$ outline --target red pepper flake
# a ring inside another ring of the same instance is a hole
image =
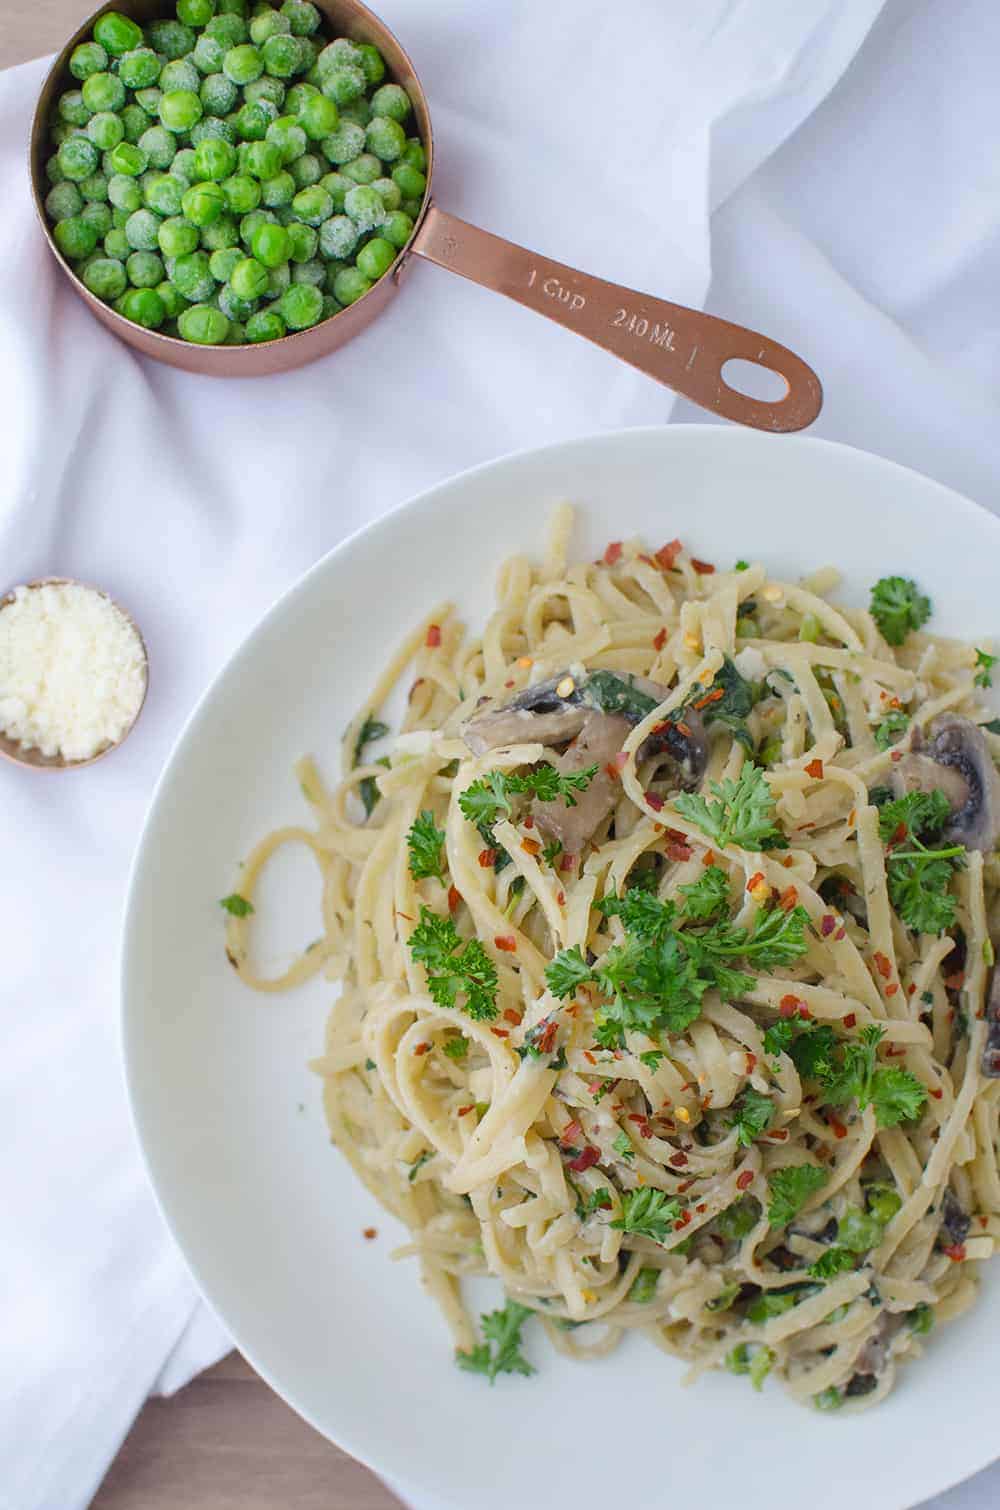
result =
[[[463,1117],[474,1110],[475,1104],[471,1103],[457,1109],[457,1117]]]
[[[703,561],[696,558],[691,558],[691,565],[695,572],[700,575],[707,575],[714,574],[716,569],[714,564]]]
[[[842,941],[846,936],[846,928],[842,925],[834,935],[834,941]]]
[[[893,750],[890,754],[890,760],[894,763],[898,763],[902,758],[902,752]]]
[[[934,1099],[941,1100],[943,1097],[943,1090],[940,1088],[931,1088],[929,1093]]]
[[[668,1159],[668,1163],[675,1168],[682,1168],[688,1164],[688,1157],[683,1151],[679,1151]]]
[[[906,988],[908,997],[912,997],[915,992],[916,988],[915,983],[911,982]]]
[[[666,845],[666,853],[668,858],[675,862],[684,862],[691,858],[692,851],[688,843],[682,838],[677,839],[668,838]]]
[[[852,1012],[846,1015],[842,1020],[844,1028],[853,1029],[856,1025],[857,1019],[856,1014]]]
[[[889,1045],[886,1050],[886,1057],[901,1057],[905,1055],[906,1051],[905,1046],[899,1045]]]
[[[963,1262],[966,1258],[966,1250],[964,1244],[959,1243],[948,1246],[943,1249],[944,1254],[953,1262]]]
[[[559,906],[564,906],[566,899],[565,893],[561,888],[556,895],[556,899]]]
[[[821,918],[820,925],[821,936],[825,938],[829,936],[836,928],[836,920],[833,914],[826,914]]]
[[[737,1189],[744,1190],[746,1189],[753,1183],[754,1177],[754,1170],[746,1169],[738,1176],[736,1183]]]
[[[964,971],[959,971],[949,976],[944,977],[944,983],[947,988],[957,991],[961,990],[964,984],[965,976]]]
[[[658,652],[662,650],[667,640],[667,631],[665,627],[660,629],[653,640],[653,648]]]
[[[524,827],[530,830],[534,827],[534,819],[530,814],[523,819]]]
[[[899,987],[898,983],[892,983],[885,988],[885,994],[887,997],[891,997],[899,991]]]
[[[398,909],[394,909],[394,915],[398,918],[402,918],[410,922],[415,921],[412,915],[406,914]]]
[[[414,1051],[415,1056],[421,1056],[427,1053],[431,1049],[432,1045],[431,1043],[425,1041],[415,1046]]]
[[[714,864],[716,858],[714,850],[708,849],[703,857],[702,863],[706,868]]]
[[[436,648],[440,646],[442,638],[440,627],[436,624],[431,624],[428,628],[425,643],[428,648]]]
[[[805,774],[815,779],[822,779],[824,774],[824,767],[822,759],[815,758],[804,767]]]
[[[791,868],[795,862],[793,856],[789,855],[783,858],[780,862],[784,868]]]
[[[503,1015],[503,1019],[514,1025],[520,1025],[524,1015],[512,1007],[504,1008]]]
[[[362,1234],[365,1239],[370,1241],[375,1239],[377,1236],[377,1229],[373,1227],[364,1228]]]
[[[506,936],[495,936],[494,943],[496,948],[504,952],[516,952],[517,945],[516,938],[511,934]]]
[[[832,1113],[828,1117],[828,1124],[836,1137],[839,1141],[847,1136],[847,1128]]]
[[[781,998],[779,1005],[779,1012],[781,1017],[786,1019],[799,1015],[801,1007],[805,1005],[799,998],[792,994],[787,994]]]
[[[695,1210],[697,1214],[703,1214],[707,1209],[707,1203],[700,1203],[695,1206]]]
[[[609,543],[605,550],[603,560],[606,565],[612,565],[619,561],[622,555],[622,543],[619,541],[614,541]]]
[[[568,1167],[574,1172],[581,1173],[590,1169],[600,1161],[600,1151],[595,1147],[589,1144],[577,1157],[570,1162]]]
[[[574,867],[576,862],[576,855],[564,852],[559,861],[559,870],[565,872],[571,871]]]
[[[583,1054],[590,1064],[596,1065],[597,1061],[592,1052],[584,1049]]]
[[[542,847],[538,840],[526,838],[521,841],[521,849],[533,857],[538,855],[541,851]]]
[[[746,1051],[745,1060],[746,1060],[745,1069],[746,1076],[752,1075],[757,1063],[757,1057],[752,1051]]]
[[[653,559],[647,554],[640,553],[637,559],[650,566],[654,565]]]
[[[986,1229],[988,1225],[988,1217],[980,1215],[978,1219],[980,1224],[981,1228]]]
[[[759,886],[766,881],[764,873],[758,871],[753,874],[746,883],[746,891],[753,892],[755,888]]]
[[[450,912],[454,912],[458,907],[462,899],[460,894],[456,887],[453,885],[449,887],[448,896],[448,906]]]
[[[800,1002],[798,1013],[799,1018],[803,1020],[807,1020],[811,1018],[811,1013],[809,1008],[804,1002]]]
[[[884,979],[888,979],[891,973],[891,963],[887,957],[880,951],[876,951],[873,956],[873,962],[880,976]]]
[[[504,1039],[510,1036],[509,1030],[497,1028],[490,1028],[493,1035],[499,1038]]]
[[[510,689],[515,686],[515,680],[511,679],[504,682],[505,688]]]
[[[582,1135],[582,1125],[576,1120],[572,1120],[566,1127],[560,1137],[560,1142],[565,1146],[573,1146]]]
[[[796,906],[798,899],[798,893],[796,887],[791,885],[779,894],[778,904],[783,911],[789,912]]]
[[[673,1225],[675,1231],[681,1230],[691,1223],[692,1218],[690,1211],[684,1211]]]
[[[781,1142],[787,1140],[789,1134],[787,1129],[777,1129],[770,1133],[768,1136],[771,1141],[777,1141]]]
[[[613,781],[620,780],[620,773],[616,765],[612,763],[607,763],[604,767],[605,774]]]
[[[663,798],[657,794],[652,792],[646,792],[645,799],[648,805],[656,811],[662,810],[664,803]]]
[[[692,705],[696,711],[700,711],[707,706],[721,700],[724,695],[724,691],[721,687],[710,691],[697,700]]]
[[[677,1194],[684,1194],[694,1185],[695,1181],[694,1179],[690,1179],[678,1185],[677,1190]]]
[[[661,547],[655,554],[655,560],[663,570],[673,570],[676,558],[683,548],[680,540],[676,539]]]
[[[498,850],[491,848],[486,848],[479,852],[478,857],[478,864],[485,869],[491,868],[494,864],[498,856]]]
[[[682,721],[678,721],[676,725],[677,730],[686,738],[692,738],[692,731],[689,725]]]

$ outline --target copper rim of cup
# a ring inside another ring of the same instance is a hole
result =
[[[133,616],[116,600],[106,590],[70,577],[58,576],[48,576],[13,585],[0,596],[0,614],[13,601],[16,591],[21,587],[30,590],[46,586],[78,586],[101,596],[126,619],[136,635],[141,649],[144,674],[142,697],[133,719],[117,740],[105,745],[93,755],[84,759],[67,760],[60,756],[46,756],[36,748],[26,748],[0,731],[0,757],[20,766],[35,770],[67,770],[92,765],[120,747],[133,731],[145,706],[149,682],[149,659],[145,640]]]

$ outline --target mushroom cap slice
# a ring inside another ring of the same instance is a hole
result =
[[[1000,778],[980,728],[975,722],[961,715],[945,712],[930,724],[926,743],[916,744],[895,766],[892,777],[893,787],[898,796],[913,790],[942,790],[948,798],[953,815],[942,835],[942,841],[986,852],[995,848],[1000,837]]]
[[[626,718],[596,713],[589,713],[577,737],[565,752],[553,761],[562,775],[598,764],[598,769],[585,791],[576,794],[576,803],[569,807],[562,798],[544,802],[537,799],[532,804],[532,814],[539,828],[560,842],[567,853],[576,854],[613,809],[620,790],[619,782],[612,777],[607,768],[621,749],[629,733],[630,725]]]

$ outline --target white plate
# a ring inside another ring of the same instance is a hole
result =
[[[335,549],[276,604],[217,679],[188,723],[158,787],[135,864],[126,919],[123,966],[124,1040],[134,1117],[162,1209],[200,1285],[256,1369],[316,1428],[390,1479],[414,1504],[458,1510],[681,1506],[773,1510],[776,1500],[826,1510],[902,1510],[985,1466],[1000,1450],[995,1401],[1000,1397],[1000,1285],[994,1272],[976,1311],[937,1336],[885,1405],[863,1416],[833,1418],[795,1407],[776,1386],[756,1396],[745,1379],[718,1375],[681,1390],[681,1366],[637,1337],[604,1362],[577,1365],[550,1352],[540,1332],[528,1342],[539,1375],[487,1384],[455,1369],[445,1327],[410,1263],[392,1264],[387,1253],[405,1234],[360,1187],[326,1137],[317,1082],[305,1064],[319,1049],[332,987],[316,982],[288,998],[261,998],[244,990],[225,961],[218,898],[233,888],[237,862],[266,828],[306,818],[291,762],[307,750],[332,764],[341,732],[395,643],[433,602],[452,596],[477,628],[491,608],[496,566],[513,551],[539,552],[549,506],[570,497],[582,510],[574,550],[592,558],[608,540],[642,533],[655,548],[676,535],[707,560],[762,559],[788,577],[829,561],[846,569],[854,598],[886,571],[915,576],[935,601],[934,628],[975,638],[995,632],[1000,523],[964,499],[891,463],[821,441],[698,426],[613,433],[502,459],[437,487]],[[315,879],[305,858],[270,879],[280,915],[276,945],[318,934]]]

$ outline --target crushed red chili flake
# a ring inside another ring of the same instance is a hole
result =
[[[541,852],[542,846],[536,839],[527,838],[522,840],[521,845],[521,849],[533,857],[538,855]]]
[[[512,679],[508,679],[510,680],[505,681],[504,685],[506,689],[512,689],[515,685],[515,681]]]
[[[364,1228],[362,1234],[365,1239],[370,1241],[375,1239],[377,1236],[377,1229],[373,1227]]]
[[[763,873],[758,871],[753,874],[746,883],[746,890],[751,892],[762,883],[765,883],[766,879]]]
[[[686,738],[693,738],[692,731],[689,725],[682,721],[678,721],[676,725],[677,730]]]
[[[534,827],[534,818],[529,814],[523,819],[524,827],[530,830]]]
[[[504,1008],[503,1015],[503,1019],[515,1025],[520,1025],[523,1015],[512,1007]]]
[[[893,763],[898,763],[902,758],[902,752],[898,751],[892,751],[890,754],[890,758]]]
[[[559,906],[564,906],[566,899],[565,893],[561,888],[556,895],[556,899]]]
[[[590,1064],[596,1064],[597,1062],[596,1058],[590,1050],[584,1050],[583,1054]]]
[[[873,956],[873,963],[880,976],[884,979],[888,979],[891,973],[891,963],[887,957],[880,951],[876,951]]]
[[[846,928],[842,925],[834,935],[834,941],[842,941],[846,936]]]
[[[677,1186],[677,1194],[685,1194],[695,1183],[695,1179],[688,1179]]]
[[[826,914],[821,918],[820,925],[821,936],[825,938],[829,936],[836,927],[836,918],[831,914]]]
[[[836,1138],[840,1140],[846,1137],[848,1129],[832,1113],[828,1117],[828,1123]]]
[[[436,624],[431,624],[428,628],[425,642],[427,647],[434,648],[440,646],[442,637],[440,627]]]
[[[789,1134],[787,1129],[777,1129],[767,1135],[770,1141],[784,1141],[788,1139]]]
[[[747,1189],[754,1179],[754,1171],[747,1169],[742,1172],[738,1177],[736,1181],[736,1185],[738,1189],[743,1190]]]
[[[959,1243],[948,1246],[942,1250],[947,1257],[953,1262],[963,1262],[966,1258],[966,1249],[964,1244]]]
[[[604,767],[604,772],[611,780],[615,781],[620,780],[620,773],[618,769],[614,764],[609,762]]]
[[[448,903],[449,911],[454,912],[459,905],[462,899],[461,895],[455,886],[453,885],[449,887],[448,896]]]
[[[681,1168],[687,1165],[689,1161],[687,1156],[683,1151],[679,1151],[668,1159],[668,1163],[675,1168]]]
[[[695,572],[700,575],[707,575],[714,574],[716,569],[714,564],[703,561],[696,558],[691,558],[691,565]]]
[[[490,1030],[494,1036],[501,1038],[505,1038],[509,1037],[509,1030],[497,1028],[494,1027]]]
[[[421,1056],[429,1052],[432,1046],[430,1042],[425,1041],[415,1046],[413,1053],[417,1056]]]
[[[622,555],[622,543],[619,541],[611,541],[607,546],[604,553],[603,560],[605,565],[612,565],[619,561]]]
[[[798,899],[798,893],[796,887],[792,885],[780,893],[778,900],[779,907],[784,911],[789,912],[796,906]]]
[[[653,559],[648,554],[640,553],[637,559],[648,565],[654,565]]]
[[[673,1225],[675,1231],[681,1230],[688,1225],[689,1225],[692,1219],[690,1211],[684,1211]]]
[[[659,630],[653,640],[653,648],[658,652],[662,650],[667,640],[667,631],[665,627]]]
[[[504,952],[516,952],[517,945],[516,938],[511,934],[506,936],[495,936],[494,943],[496,948]]]
[[[457,1109],[457,1113],[458,1117],[463,1117],[474,1110],[475,1104],[471,1103]]]
[[[788,855],[783,858],[780,863],[785,868],[791,868],[795,862],[792,856]]]
[[[816,758],[809,762],[804,768],[805,774],[815,779],[822,779],[824,774],[824,767],[822,759]]]
[[[600,1151],[595,1147],[588,1144],[577,1157],[570,1162],[568,1167],[574,1172],[580,1173],[585,1172],[600,1161]]]
[[[478,863],[481,868],[487,869],[493,866],[498,856],[498,850],[491,848],[486,848],[479,852],[478,857]]]
[[[988,1219],[986,1216],[980,1215],[978,1219],[980,1224],[981,1228],[986,1229],[988,1225]]]
[[[573,869],[576,862],[576,855],[569,853],[564,853],[559,861],[559,870],[565,872]]]
[[[680,540],[676,539],[661,547],[655,554],[655,560],[663,570],[673,570],[676,558],[683,548]]]
[[[707,1209],[707,1203],[700,1203],[695,1206],[695,1211],[699,1214],[703,1214]]]
[[[800,999],[790,993],[781,998],[779,1005],[779,1013],[782,1018],[790,1018],[799,1014],[801,1008],[804,1004]]]
[[[714,864],[716,858],[714,850],[710,849],[705,852],[702,862],[705,867],[708,867]]]
[[[899,989],[898,983],[892,983],[885,988],[885,996],[890,997],[897,993]]]
[[[752,1075],[757,1063],[757,1056],[752,1051],[746,1051],[746,1063],[745,1072],[748,1076]]]
[[[536,1046],[540,1054],[548,1054],[553,1050],[557,1033],[557,1023],[549,1022],[537,1038]]]
[[[668,838],[666,845],[667,858],[675,862],[683,862],[691,858],[692,851],[689,845],[683,838],[679,839]]]
[[[698,711],[722,699],[725,694],[723,688],[717,688],[708,692],[692,704],[693,708]]]
[[[857,1018],[854,1012],[848,1014],[842,1019],[844,1028],[852,1029],[856,1026]]]
[[[906,988],[907,992],[907,996],[911,997],[915,993],[916,987],[915,983],[911,982]]]
[[[901,1057],[905,1055],[906,1051],[905,1046],[891,1044],[886,1049],[886,1057]]]
[[[932,1088],[929,1093],[934,1099],[941,1100],[943,1097],[943,1090],[940,1088]]]
[[[570,1146],[576,1143],[577,1139],[582,1136],[582,1126],[578,1121],[574,1120],[566,1125],[560,1138],[560,1142],[565,1146]]]
[[[656,811],[662,810],[664,803],[663,798],[657,794],[652,792],[646,792],[645,799],[648,805]]]

